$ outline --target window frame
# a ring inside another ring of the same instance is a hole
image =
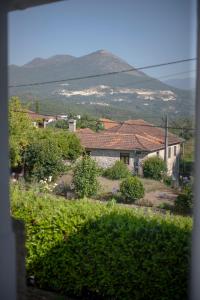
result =
[[[120,152],[120,161],[123,161],[125,165],[130,165],[130,153],[126,152]],[[126,160],[127,158],[127,162]]]

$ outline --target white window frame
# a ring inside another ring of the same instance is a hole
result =
[[[22,9],[41,4],[59,1],[60,0],[2,0],[0,3],[0,99],[1,103],[0,116],[0,143],[1,147],[0,164],[1,168],[0,177],[0,267],[0,293],[2,299],[16,300],[16,277],[15,242],[10,215],[9,192],[9,167],[8,144],[8,91],[7,68],[7,58],[8,54],[7,43],[7,15],[10,10]],[[191,277],[190,292],[190,300],[200,300],[200,178],[199,174],[200,170],[200,122],[198,122],[198,118],[200,115],[200,84],[196,84],[196,134],[195,157],[195,186],[194,190],[195,194],[194,207],[194,211],[193,215],[194,221],[192,237]],[[196,82],[200,83],[200,5],[198,1],[198,29],[197,68],[197,73]]]

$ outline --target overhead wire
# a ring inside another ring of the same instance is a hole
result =
[[[132,68],[118,71],[108,72],[97,74],[88,75],[84,76],[68,78],[58,80],[54,80],[39,82],[28,83],[16,85],[10,85],[7,87],[12,88],[26,87],[33,86],[44,85],[48,84],[64,82],[69,81],[74,81],[100,77],[114,75],[122,73],[128,73],[133,71],[144,70],[161,67],[170,65],[182,63],[187,62],[194,61],[197,59],[195,58],[189,58],[187,59],[177,60],[164,63],[149,65],[141,67]]]

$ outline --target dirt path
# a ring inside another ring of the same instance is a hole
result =
[[[173,205],[175,200],[177,196],[177,194],[172,188],[168,187],[164,184],[161,182],[149,179],[146,179],[142,178],[139,180],[141,180],[144,186],[145,190],[145,194],[144,198],[139,201],[139,202],[145,206],[158,206],[163,203],[167,203],[168,204]],[[105,200],[107,198],[106,195],[110,194],[119,190],[121,180],[111,180],[100,176],[98,179],[101,189],[100,187],[99,195],[105,196]],[[63,176],[59,179],[58,183],[64,182],[65,184],[69,186],[72,182],[72,176],[73,176],[72,172],[69,172],[69,173]]]

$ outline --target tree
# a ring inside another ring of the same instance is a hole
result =
[[[51,137],[35,140],[27,147],[25,155],[25,178],[30,181],[33,180],[39,181],[52,176],[53,180],[60,174],[64,171],[64,165],[62,159],[62,154],[60,149],[57,143],[57,141]]]
[[[15,167],[20,166],[23,162],[23,157],[25,149],[29,143],[32,135],[34,131],[34,128],[30,119],[27,113],[25,113],[26,108],[22,106],[22,105],[19,98],[17,97],[13,97],[10,99],[9,106],[9,134],[10,156],[10,161],[11,167]]]
[[[75,160],[82,154],[83,150],[79,139],[75,134],[65,130],[59,129],[50,128],[46,128],[44,129],[40,129],[35,138],[36,140],[41,139],[51,139],[56,142],[61,152],[62,159],[65,160],[69,160],[73,161]]]
[[[78,119],[77,122],[77,128],[89,128],[94,131],[99,131],[104,129],[104,127],[102,123],[103,122],[101,122],[97,119],[86,114],[84,114],[79,121]]]
[[[68,131],[61,130],[56,132],[55,133],[55,137],[57,141],[58,145],[61,150],[63,159],[68,160],[74,161],[82,154],[83,150],[80,141],[77,136],[73,133],[68,132]]]
[[[81,198],[86,197],[84,196],[89,197],[96,194],[99,186],[98,184],[97,177],[99,173],[98,168],[96,162],[89,157],[90,156],[85,156],[79,161],[75,167],[74,172],[73,182],[75,189],[76,194]]]

